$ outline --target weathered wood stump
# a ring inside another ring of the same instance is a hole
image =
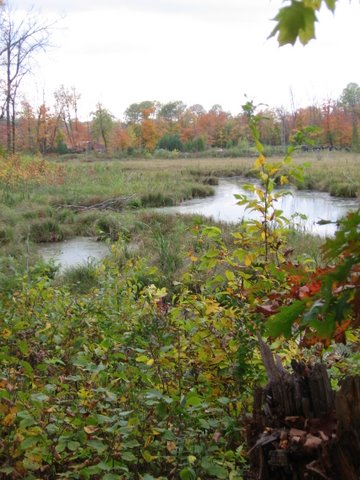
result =
[[[267,387],[263,389],[258,388],[255,392],[253,414],[247,425],[247,439],[251,468],[248,479],[265,480],[360,480],[360,376],[348,377],[341,383],[340,390],[336,393],[332,390],[325,366],[321,364],[309,365],[293,362],[293,374],[286,372],[280,365],[276,365],[270,351],[266,351],[264,344],[259,347],[265,349],[262,354],[269,379]]]

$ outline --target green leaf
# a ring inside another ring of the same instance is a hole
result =
[[[325,2],[329,10],[331,10],[333,12],[335,11],[336,1],[338,0],[325,0]]]
[[[228,281],[235,281],[235,276],[233,272],[229,270],[228,269],[225,273],[225,275]]]
[[[136,460],[136,456],[131,452],[123,452],[121,456],[122,459],[128,462],[135,462]]]
[[[210,457],[206,457],[202,460],[201,465],[203,469],[204,469],[206,473],[220,479],[228,479],[228,472],[226,468],[221,466],[216,463],[214,463]]]
[[[102,442],[101,440],[96,439],[92,439],[87,442],[90,447],[94,449],[99,453],[103,453],[106,449],[107,451],[107,445]]]
[[[201,397],[195,392],[191,392],[187,395],[186,400],[186,405],[187,407],[192,406],[196,406],[200,405],[203,401]]]
[[[27,342],[23,340],[18,340],[17,343],[17,345],[22,354],[27,355],[28,355],[29,351],[29,347]]]
[[[300,1],[292,0],[291,5],[281,8],[274,20],[278,22],[269,37],[275,36],[278,32],[278,41],[280,46],[288,44],[294,45],[298,37],[301,42],[304,45],[314,38],[315,38],[315,30],[314,26],[316,21],[317,21],[314,9],[305,5],[304,3]]]
[[[71,451],[75,451],[80,447],[80,443],[76,441],[69,441],[67,444],[67,448]]]
[[[1,473],[6,473],[4,474],[8,475],[14,472],[14,468],[12,467],[1,467],[0,470]]]
[[[287,338],[291,336],[291,328],[294,321],[304,312],[305,308],[305,303],[299,300],[294,302],[290,305],[281,308],[280,312],[270,317],[266,323],[266,327],[267,333],[271,336],[275,337],[283,335]]]
[[[205,227],[202,231],[202,233],[210,238],[216,238],[220,237],[222,232],[220,231],[222,230],[217,227]]]
[[[39,436],[32,436],[26,438],[21,442],[20,447],[22,450],[26,450],[31,448],[35,446],[40,440],[41,442],[41,437]]]
[[[21,419],[20,424],[20,428],[26,428],[35,425],[36,423],[35,419],[26,411],[22,411],[17,413],[17,417]]]
[[[49,396],[46,395],[41,393],[35,393],[37,394],[32,394],[30,397],[31,400],[34,401],[41,403],[45,402],[49,400]]]
[[[33,471],[39,470],[38,469],[42,466],[36,462],[33,461],[29,458],[25,458],[22,463],[23,463],[23,467],[28,470]]]
[[[314,9],[319,10],[321,6],[322,0],[303,0],[304,5],[307,7],[313,8]]]
[[[180,471],[180,479],[183,480],[196,480],[196,475],[195,471],[191,468],[190,467],[186,467]]]
[[[19,362],[22,367],[23,367],[24,371],[25,374],[31,377],[33,376],[33,369],[29,362],[25,361],[21,361]]]

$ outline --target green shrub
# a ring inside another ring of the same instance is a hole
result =
[[[188,152],[204,152],[206,148],[206,142],[204,138],[205,137],[194,137],[196,138],[187,141],[184,146],[184,150]]]
[[[175,150],[179,151],[183,151],[184,147],[179,134],[172,134],[166,133],[159,141],[157,147],[158,149],[162,149],[170,151],[174,151]]]

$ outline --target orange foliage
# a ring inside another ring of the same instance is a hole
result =
[[[131,145],[131,139],[129,134],[128,131],[119,126],[118,126],[113,129],[111,136],[110,142],[112,151],[113,150],[127,150]]]
[[[42,158],[21,158],[15,154],[1,161],[0,178],[0,182],[12,188],[22,187],[24,183],[47,184],[62,184],[65,179],[65,172],[63,166],[49,163]]]
[[[148,119],[144,119],[141,124],[141,131],[142,145],[145,149],[149,151],[153,151],[156,147],[157,143],[160,138],[161,134],[154,120]]]

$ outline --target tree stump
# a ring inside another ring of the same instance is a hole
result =
[[[348,377],[341,383],[340,390],[336,393],[332,390],[325,366],[321,364],[311,366],[293,362],[293,375],[273,363],[270,369],[269,382],[266,388],[256,390],[252,419],[247,424],[247,438],[251,468],[247,478],[259,480],[360,480],[360,376]]]

